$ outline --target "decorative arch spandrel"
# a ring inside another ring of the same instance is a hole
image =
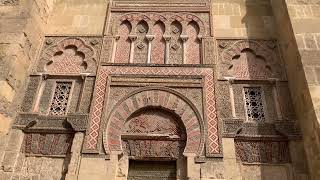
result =
[[[46,37],[43,49],[40,56],[37,67],[35,71],[48,74],[67,75],[76,75],[84,73],[95,74],[97,66],[97,62],[99,55],[99,50],[102,43],[100,38],[94,37]]]
[[[279,55],[278,52],[277,46],[275,41],[259,40],[218,40],[219,52],[220,56],[218,68],[219,78],[228,77],[232,77],[236,79],[243,80],[261,80],[276,79],[285,80],[286,78],[284,72],[283,74],[284,69],[283,64]]]

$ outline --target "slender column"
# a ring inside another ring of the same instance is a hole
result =
[[[45,87],[46,81],[47,77],[48,79],[48,74],[42,74],[42,77],[40,87],[35,99],[35,103],[32,110],[34,112],[38,112],[39,110],[39,105],[41,98],[42,95]]]
[[[114,63],[114,60],[116,52],[118,40],[120,39],[120,35],[116,35],[114,38],[115,40],[113,46],[112,56],[111,59],[111,63]]]
[[[170,51],[170,44],[171,36],[167,35],[164,35],[163,37],[165,41],[165,64],[168,64],[169,63]]]
[[[188,36],[186,35],[181,35],[180,37],[182,41],[182,46],[183,50],[182,48],[183,57],[182,55],[183,60],[182,58],[183,61],[182,64],[186,64],[187,60],[186,62],[186,50],[187,46],[186,48],[186,43],[188,39]]]
[[[199,62],[200,64],[204,64],[204,52],[203,51],[204,47],[203,49],[204,44],[202,40],[203,40],[203,36],[202,35],[198,35],[197,37],[199,41],[199,49],[200,47],[199,51],[199,55],[200,59]]]
[[[154,39],[154,35],[146,35],[146,39],[148,40],[148,53],[147,51],[148,54],[147,59],[147,63],[150,64],[151,62],[151,50],[152,46],[151,48],[152,44],[152,40]]]
[[[137,36],[135,35],[129,35],[129,38],[131,41],[130,54],[129,63],[133,63],[134,53],[135,41],[137,38]]]
[[[236,115],[235,106],[234,97],[234,93],[232,84],[234,83],[235,78],[233,77],[224,77],[228,80],[229,84],[229,88],[230,98],[231,108],[232,114],[232,118],[235,118],[233,119],[237,118]]]
[[[275,107],[277,115],[278,120],[282,120],[283,116],[282,118],[282,115],[279,102],[278,93],[277,88],[278,90],[279,84],[279,80],[277,79],[270,79],[270,80],[273,84],[272,88],[272,92],[275,105]]]

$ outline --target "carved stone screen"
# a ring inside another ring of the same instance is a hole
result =
[[[50,111],[50,115],[65,115],[67,111],[67,108],[70,94],[72,86],[72,83],[70,82],[58,82],[57,81],[55,90],[51,104]]]
[[[176,162],[174,161],[165,162],[151,161],[150,162],[144,161],[130,161],[129,168],[128,180],[175,180],[176,178]]]
[[[244,89],[245,99],[247,114],[248,120],[253,120],[258,122],[262,122],[266,119],[265,118],[263,103],[262,92],[260,87],[247,87],[245,88]]]

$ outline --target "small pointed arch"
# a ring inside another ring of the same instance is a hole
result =
[[[199,37],[200,28],[197,22],[196,22],[192,20],[192,21],[189,22],[186,28],[186,33],[188,37],[188,39],[186,43],[186,64],[200,64],[201,62],[201,43]]]
[[[135,31],[135,32],[137,35],[140,34],[147,34],[149,30],[149,28],[148,23],[144,20],[140,20],[137,24]]]
[[[176,20],[172,22],[170,26],[170,33],[171,37],[169,53],[170,55],[168,64],[182,64],[183,62],[183,50],[182,41],[180,37],[182,33],[182,24],[178,21]]]
[[[130,52],[130,45],[131,43],[129,37],[130,32],[131,34],[132,28],[131,23],[127,20],[125,20],[120,23],[117,33],[118,32],[119,39],[117,40],[116,53],[114,58],[114,62],[117,63],[127,63],[129,62]]]
[[[165,58],[165,41],[163,37],[163,36],[165,32],[165,25],[162,21],[158,21],[154,24],[153,28],[153,32],[154,38],[152,42],[151,62],[151,63],[160,64],[164,64]]]

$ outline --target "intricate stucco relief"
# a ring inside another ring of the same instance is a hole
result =
[[[14,5],[18,5],[19,4],[19,0],[0,0],[0,6],[3,5],[9,5],[13,6]]]
[[[289,163],[290,161],[290,156],[288,142],[286,141],[261,141],[239,140],[235,140],[236,156],[238,161],[240,161],[246,163]]]
[[[256,80],[273,78],[277,78],[283,80],[286,78],[283,72],[283,68],[281,60],[278,53],[276,42],[272,41],[254,40],[218,40],[219,52],[219,78],[228,77],[233,77],[237,79],[246,80]]]
[[[105,95],[109,93],[106,91],[107,79],[110,75],[123,75],[127,74],[148,76],[149,75],[182,76],[193,75],[200,75],[204,77],[205,110],[205,119],[207,119],[208,133],[207,142],[208,140],[207,152],[208,156],[220,153],[220,148],[218,134],[218,125],[215,107],[214,90],[213,73],[212,69],[208,68],[202,68],[176,67],[122,67],[113,66],[109,67],[104,67],[102,68],[97,81],[96,91],[93,103],[92,113],[90,121],[90,126],[87,132],[87,136],[85,146],[85,150],[93,152],[97,151],[98,146],[98,142],[99,132],[101,125],[101,118],[103,110]],[[116,147],[121,148],[119,145]]]
[[[147,107],[160,107],[168,110],[175,113],[177,117],[181,118],[183,125],[186,129],[187,138],[187,143],[184,152],[189,153],[200,154],[204,146],[204,134],[203,123],[199,114],[195,109],[194,105],[190,105],[186,100],[173,92],[162,90],[156,90],[149,89],[135,92],[134,94],[127,97],[118,104],[111,114],[109,120],[106,134],[105,149],[111,151],[122,151],[121,146],[121,141],[120,136],[123,131],[121,127],[128,127],[124,123],[132,114],[141,109]],[[165,132],[165,129],[159,130],[159,128],[157,134]],[[152,118],[152,122],[156,125],[156,120]],[[174,133],[174,129],[171,129],[170,133]],[[151,130],[155,128],[149,127],[148,130]],[[176,130],[176,134],[180,132]]]
[[[70,151],[72,143],[73,138],[73,134],[60,134],[40,133],[26,133],[24,139],[24,141],[23,152],[30,155],[63,155],[63,156],[67,155]]]
[[[45,40],[45,44],[38,63],[37,71],[46,73],[51,74],[70,74],[91,73],[95,73],[97,65],[97,61],[99,54],[99,48],[102,42],[100,38],[90,37],[69,37],[65,38],[61,37],[47,37]]]
[[[185,131],[182,127],[184,126],[179,124],[179,119],[171,114],[169,111],[157,108],[148,108],[140,110],[139,112],[133,114],[125,124],[122,133],[122,146],[124,153],[132,157],[137,158],[153,158],[157,157],[174,158],[178,158],[182,155],[185,145],[186,136]]]
[[[75,114],[68,114],[64,116],[51,116],[43,115],[28,113],[21,113],[17,118],[13,126],[13,127],[25,130],[26,131],[32,132],[36,132],[40,130],[43,131],[56,133],[57,132],[68,132],[81,131],[85,131],[87,124],[88,115],[79,113]]]

